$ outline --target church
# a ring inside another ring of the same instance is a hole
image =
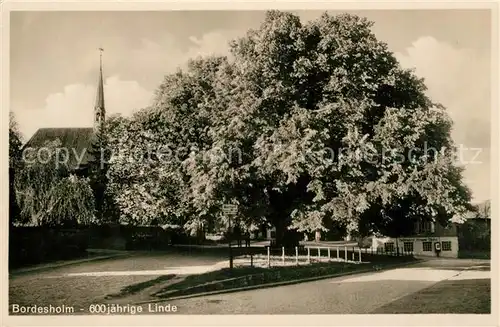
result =
[[[105,116],[106,116],[104,96],[102,64],[102,49],[101,49],[98,83],[94,109],[94,120],[93,127],[67,128],[42,128],[38,129],[28,142],[24,146],[23,150],[30,149],[38,149],[44,146],[48,142],[56,141],[58,139],[61,143],[60,148],[65,148],[69,155],[67,164],[70,170],[77,175],[86,175],[89,162],[92,160],[91,147],[96,135],[104,132]]]

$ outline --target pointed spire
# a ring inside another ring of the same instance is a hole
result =
[[[103,48],[99,48],[100,54],[100,68],[98,84],[95,103],[94,112],[94,128],[96,131],[101,130],[105,120],[105,114],[104,91],[103,85],[102,62],[102,56]]]
[[[99,47],[100,55],[100,71],[99,76],[97,93],[96,97],[95,108],[104,108],[104,95],[103,84],[102,65],[102,55],[103,49]]]

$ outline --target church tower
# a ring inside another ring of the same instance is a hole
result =
[[[99,47],[100,55],[100,68],[98,84],[95,104],[94,111],[94,132],[97,133],[102,132],[104,128],[105,118],[105,113],[104,92],[103,85],[102,62],[102,55],[103,49]]]

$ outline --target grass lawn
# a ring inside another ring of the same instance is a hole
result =
[[[491,313],[491,283],[490,279],[472,279],[468,280],[446,280],[438,283],[432,286],[383,306],[372,313],[396,314],[394,313],[413,314],[425,313],[430,314],[434,313],[437,314],[446,313],[457,314],[461,313],[468,314],[487,314]]]
[[[459,251],[458,256],[459,258],[478,259],[491,259],[491,252],[489,251]]]

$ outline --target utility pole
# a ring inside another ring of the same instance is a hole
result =
[[[224,213],[228,219],[228,236],[229,256],[229,268],[233,270],[233,258],[231,242],[232,240],[232,234],[231,217],[234,217],[236,214],[238,209],[237,205],[233,204],[225,204],[221,207]]]

